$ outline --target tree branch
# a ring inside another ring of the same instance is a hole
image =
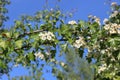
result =
[[[24,32],[24,33],[19,35],[18,38],[22,37],[26,35],[29,35],[35,33],[43,32],[43,30],[36,30],[32,32]]]

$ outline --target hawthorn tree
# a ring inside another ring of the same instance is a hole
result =
[[[12,67],[18,66],[20,64],[23,66],[27,67],[34,66],[32,67],[38,66],[36,67],[41,66],[40,71],[44,66],[45,65],[40,62],[43,61],[53,67],[52,73],[56,74],[57,78],[64,79],[69,79],[65,76],[61,74],[64,74],[69,76],[77,74],[73,71],[74,74],[70,74],[64,71],[72,71],[71,68],[75,66],[75,64],[71,65],[69,63],[69,57],[66,57],[66,58],[65,62],[60,61],[55,57],[64,55],[68,56],[72,56],[70,52],[72,52],[67,49],[72,48],[74,52],[72,54],[79,56],[76,58],[83,58],[83,56],[87,53],[86,57],[85,58],[89,62],[85,64],[91,64],[94,59],[95,62],[93,66],[92,64],[92,68],[94,68],[94,80],[119,80],[120,78],[120,19],[120,14],[119,9],[120,11],[120,7],[116,2],[112,2],[111,5],[112,9],[110,14],[109,19],[105,19],[103,24],[100,23],[100,18],[96,17],[97,16],[89,15],[88,17],[88,21],[79,20],[77,21],[72,20],[67,23],[65,21],[66,15],[61,12],[60,9],[54,9],[50,10],[46,9],[41,11],[39,11],[33,16],[22,16],[20,20],[16,20],[13,27],[12,26],[10,30],[5,29],[1,30],[0,39],[0,71],[2,74],[6,73],[6,74],[10,71]],[[7,20],[6,19],[4,15],[7,11],[4,6],[9,3],[8,0],[0,0],[0,18],[1,16],[0,21],[1,26],[3,25],[3,21]],[[63,71],[64,72],[59,74],[59,70],[54,67],[58,65],[62,66],[63,70]],[[76,80],[76,79],[80,79],[81,75],[80,77],[79,71],[78,76],[73,78]],[[86,48],[88,52],[84,53],[84,51]],[[74,61],[73,59],[72,63],[76,63]],[[79,63],[79,59],[77,63],[78,65]],[[88,72],[84,70],[83,70],[83,72]],[[91,66],[87,68],[88,70]],[[11,66],[8,64],[12,64]]]

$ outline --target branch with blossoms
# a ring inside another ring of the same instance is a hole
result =
[[[95,76],[95,80],[97,79],[101,79],[101,80],[105,79],[112,80],[117,79],[115,78],[119,76],[120,56],[120,17],[119,6],[115,2],[111,4],[113,8],[112,12],[109,18],[105,18],[102,25],[99,18],[95,16],[91,15],[88,16],[88,21],[84,22],[86,21],[78,20],[79,21],[72,20],[67,23],[64,22],[63,14],[58,10],[59,11],[53,11],[55,10],[49,11],[45,11],[41,12],[33,17],[29,17],[27,21],[27,18],[25,23],[25,21],[16,21],[14,26],[10,31],[6,30],[1,33],[0,36],[0,52],[2,52],[0,57],[1,61],[2,59],[6,60],[10,58],[12,61],[16,61],[16,63],[26,64],[30,64],[31,61],[35,61],[36,58],[39,59],[46,61],[46,62],[51,61],[55,62],[55,58],[57,54],[56,55],[58,45],[61,50],[59,51],[62,53],[66,53],[66,47],[69,48],[68,43],[74,50],[75,48],[76,54],[78,54],[82,59],[84,56],[84,50],[87,49],[86,52],[85,58],[87,59],[89,63],[92,63],[92,60],[95,60],[95,72],[96,72]],[[14,51],[17,56],[15,58],[11,57],[11,56]],[[2,60],[2,66],[6,66],[4,62]],[[60,65],[65,66],[65,64],[64,63],[60,63]],[[110,69],[114,70],[112,71],[114,72],[110,73]],[[33,22],[36,23],[31,25],[29,24]],[[39,20],[42,23],[38,23]],[[42,25],[37,26],[39,25],[38,24],[44,24]],[[18,61],[17,57],[18,58],[20,59]],[[34,27],[31,26],[34,25]],[[31,20],[32,20],[34,21],[30,21]]]

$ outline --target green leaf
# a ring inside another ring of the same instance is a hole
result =
[[[22,46],[22,42],[24,41],[21,40],[19,40],[15,42],[15,44],[17,48],[21,48]]]
[[[29,59],[31,60],[35,60],[35,57],[33,53],[29,53],[28,56]]]
[[[120,52],[118,55],[118,60],[120,60]]]
[[[6,69],[6,63],[5,65],[1,59],[0,62],[0,68],[5,69]]]
[[[5,49],[7,46],[6,41],[0,41],[0,46]]]
[[[7,36],[5,37],[11,37],[11,36],[10,32],[7,32],[3,34]]]
[[[16,33],[15,31],[14,36],[16,39],[19,35],[19,33],[17,32]]]

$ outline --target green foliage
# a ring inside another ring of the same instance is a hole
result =
[[[0,0],[0,27],[3,26],[3,22],[7,20],[9,18],[4,15],[4,14],[8,12],[8,10],[4,7],[8,4],[10,4],[10,1],[8,0]]]
[[[0,31],[1,32],[0,37],[0,73],[5,74],[3,73],[8,73],[11,68],[15,67],[15,64],[20,64],[23,66],[27,67],[31,67],[32,62],[34,62],[38,67],[40,62],[40,61],[44,61],[48,64],[52,65],[53,69],[53,73],[57,73],[57,78],[61,79],[65,79],[78,80],[83,78],[86,80],[92,80],[93,78],[93,74],[90,73],[95,73],[94,74],[94,80],[119,80],[120,78],[120,19],[120,11],[119,13],[120,6],[114,3],[113,9],[109,19],[102,26],[100,23],[100,19],[95,16],[89,16],[89,17],[88,21],[84,21],[80,20],[76,21],[69,21],[68,23],[64,23],[67,16],[65,15],[58,9],[49,10],[47,9],[40,11],[37,12],[34,16],[30,16],[28,15],[22,16],[20,20],[16,20],[13,26],[10,30],[2,29]],[[8,0],[0,0],[0,26],[3,26],[3,22],[8,18],[4,15],[7,11],[5,7],[6,4],[10,4]],[[65,55],[66,64],[60,62],[56,59],[57,53],[59,53],[60,52],[59,56]],[[62,65],[63,67],[63,71],[57,71],[56,67],[53,65]],[[87,61],[82,59],[85,54],[83,50],[87,49],[86,56]],[[91,66],[92,60],[95,60],[94,66]],[[13,63],[12,67],[9,66],[9,63]],[[40,77],[43,74],[39,73]],[[94,72],[92,71],[93,67],[94,68]],[[21,79],[23,79],[22,76]],[[57,50],[59,49],[60,51]]]

